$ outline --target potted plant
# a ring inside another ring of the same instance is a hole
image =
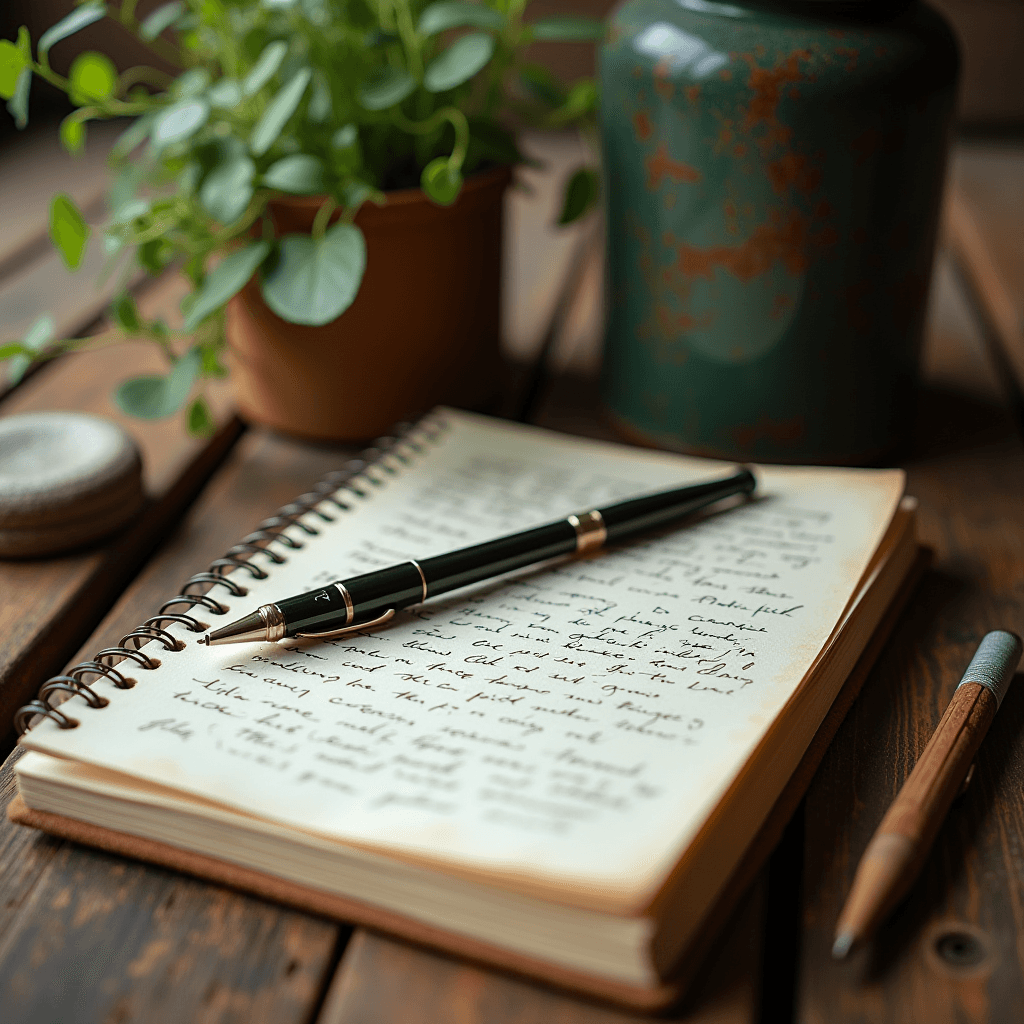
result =
[[[602,25],[572,16],[525,21],[523,0],[174,0],[139,21],[135,0],[81,3],[33,44],[24,27],[15,41],[0,40],[0,91],[19,126],[26,125],[31,81],[35,75],[65,91],[76,108],[60,125],[60,139],[71,153],[82,150],[91,120],[133,118],[112,150],[113,180],[102,241],[112,261],[140,265],[154,275],[177,265],[190,283],[182,331],[143,318],[126,292],[111,307],[119,336],[151,340],[166,354],[169,372],[122,382],[115,395],[117,404],[129,414],[154,419],[185,408],[189,430],[202,434],[213,429],[201,384],[232,369],[241,410],[254,419],[310,436],[361,437],[381,431],[391,417],[451,396],[453,383],[478,383],[497,343],[497,287],[501,197],[512,166],[521,160],[511,125],[589,125],[596,106],[596,88],[589,78],[566,88],[541,67],[524,62],[524,47],[537,40],[596,40]],[[104,54],[84,51],[61,76],[49,64],[49,50],[57,43],[105,17],[114,19],[181,71],[175,78],[149,66],[119,72]],[[58,194],[51,205],[51,238],[71,269],[81,261],[91,230],[69,197]],[[42,322],[23,339],[0,347],[16,377],[34,360],[52,357],[87,341],[52,339]],[[597,176],[583,166],[569,179],[561,221],[576,219],[597,199]]]

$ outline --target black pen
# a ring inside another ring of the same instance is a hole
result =
[[[231,643],[276,641],[288,638],[329,639],[380,626],[393,617],[396,611],[445,593],[551,558],[594,550],[609,541],[617,541],[649,529],[666,525],[734,494],[751,494],[757,485],[753,474],[745,468],[726,478],[636,497],[600,509],[574,514],[549,524],[426,559],[409,561],[335,582],[322,588],[259,607],[257,611],[208,634],[203,642],[210,645]]]

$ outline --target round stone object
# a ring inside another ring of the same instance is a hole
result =
[[[36,557],[82,546],[115,532],[137,514],[144,502],[140,453],[133,439],[116,424],[96,416],[77,412],[38,412],[0,418],[0,558]]]

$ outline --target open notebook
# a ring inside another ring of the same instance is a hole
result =
[[[206,647],[181,623],[166,625],[183,649],[142,646],[160,665],[149,672],[127,659],[117,667],[138,684],[121,690],[102,677],[89,685],[110,703],[97,709],[75,696],[60,709],[81,723],[71,730],[40,718],[23,737],[14,819],[587,990],[650,1006],[665,997],[681,958],[700,941],[708,914],[788,780],[916,558],[912,511],[898,470],[763,467],[756,499],[604,552],[532,569],[401,612],[388,629],[333,641]],[[270,554],[251,555],[266,579],[233,570],[244,597],[215,584],[210,591],[236,618],[263,603],[397,561],[436,554],[636,494],[722,475],[725,464],[585,440],[446,409],[427,418],[386,456],[289,529]],[[208,625],[219,621],[199,605],[191,613]]]

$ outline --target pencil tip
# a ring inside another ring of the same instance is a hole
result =
[[[855,938],[852,932],[845,931],[836,936],[832,949],[832,955],[835,960],[844,960],[854,945]]]

